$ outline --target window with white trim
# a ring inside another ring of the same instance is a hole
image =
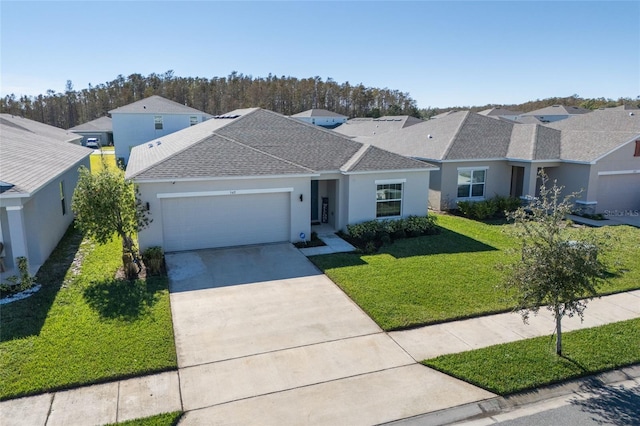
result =
[[[194,125],[198,124],[198,117],[196,116],[190,116],[190,126],[194,126]]]
[[[154,116],[155,128],[157,130],[162,130],[163,128],[163,117],[158,115]]]
[[[486,169],[458,169],[457,196],[459,198],[477,198],[484,197],[485,193]]]
[[[403,183],[391,183],[389,184],[378,184],[376,192],[376,218],[401,216],[402,208],[402,195]]]

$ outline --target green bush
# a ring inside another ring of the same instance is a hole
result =
[[[348,239],[366,253],[375,252],[379,246],[386,244],[390,244],[395,240],[408,237],[415,237],[423,235],[429,235],[437,233],[437,228],[435,222],[435,216],[408,216],[408,218],[376,220],[368,221],[357,224],[347,225]]]
[[[497,196],[491,199],[476,201],[459,201],[457,204],[459,212],[464,216],[472,219],[481,220],[497,217],[504,217],[506,212],[510,212],[515,210],[520,207],[521,201],[519,198]]]
[[[142,257],[147,270],[147,275],[161,275],[164,262],[164,256],[162,248],[157,246],[147,248],[143,253]]]

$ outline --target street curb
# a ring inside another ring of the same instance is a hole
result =
[[[504,397],[497,397],[458,406],[387,423],[384,425],[423,426],[439,426],[448,425],[463,421],[475,420],[492,416],[504,412],[508,412],[524,406],[586,390],[590,388],[632,380],[640,381],[640,363],[632,366],[567,381],[562,383],[546,386],[529,391],[518,393]]]

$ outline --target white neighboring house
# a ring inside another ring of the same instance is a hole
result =
[[[349,117],[324,109],[310,109],[291,116],[291,117],[307,123],[327,128],[332,129],[346,122]]]
[[[157,139],[183,129],[200,123],[210,118],[211,115],[193,108],[183,105],[156,95],[135,102],[109,111],[111,115],[116,158],[122,158],[126,164],[129,158],[130,152],[133,147],[152,140]]]
[[[78,170],[80,166],[90,167],[89,157],[92,150],[69,143],[69,132],[27,119],[14,117],[7,114],[0,114],[0,240],[4,245],[3,262],[6,269],[1,278],[16,274],[15,258],[22,256],[28,258],[31,273],[35,273],[50,255],[72,222],[74,216],[71,210],[71,200],[78,178]],[[81,136],[73,135],[79,143]]]
[[[437,169],[431,165],[358,142],[337,133],[259,108],[235,110],[223,116],[217,116],[201,124],[134,148],[126,172],[126,177],[137,185],[143,204],[148,204],[153,222],[138,234],[140,249],[160,245],[166,252],[276,242],[296,242],[310,239],[312,223],[323,223],[337,230],[346,230],[346,225],[379,218],[397,218],[412,215],[426,215],[430,172]]]

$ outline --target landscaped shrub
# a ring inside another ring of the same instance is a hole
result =
[[[14,294],[32,288],[35,284],[35,277],[30,275],[27,257],[21,256],[16,258],[16,265],[19,272],[19,276],[13,275],[6,278],[6,280],[11,284],[4,284],[0,285],[0,292],[2,296]]]
[[[142,258],[146,269],[147,275],[161,275],[163,270],[164,258],[162,247],[157,246],[147,248],[142,254]]]
[[[464,216],[472,219],[481,220],[500,217],[505,217],[505,212],[515,211],[521,204],[520,198],[497,196],[491,199],[476,201],[459,201],[457,204],[459,212]]]
[[[408,237],[415,237],[423,235],[431,235],[438,232],[435,222],[435,216],[410,216],[406,218],[396,219],[375,220],[364,222],[357,224],[347,225],[348,236],[344,236],[353,244],[366,253],[370,253],[374,252],[381,246],[385,244],[390,244],[395,240]]]

